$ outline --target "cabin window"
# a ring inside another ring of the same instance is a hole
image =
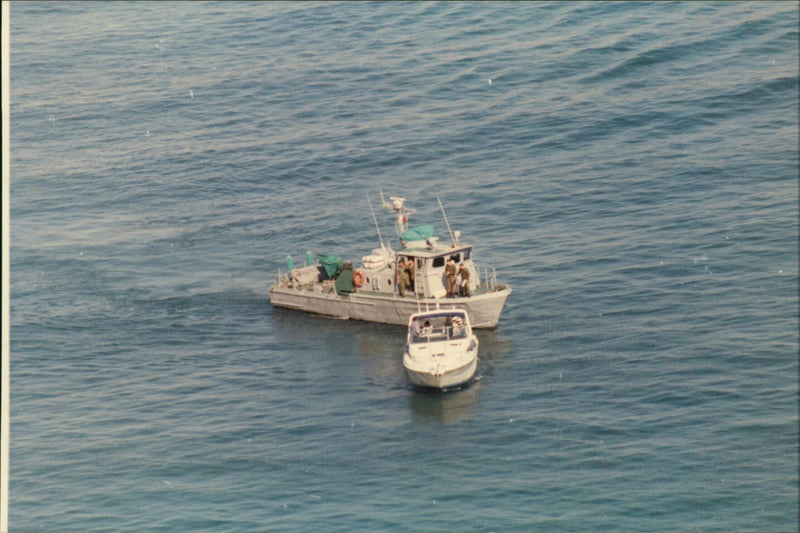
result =
[[[439,268],[444,266],[445,262],[445,258],[443,257],[437,257],[433,259],[433,267],[435,268]]]
[[[457,264],[460,263],[460,254],[455,254],[449,257]]]
[[[465,250],[464,253],[464,260],[466,260],[470,259],[471,254],[471,250]]]

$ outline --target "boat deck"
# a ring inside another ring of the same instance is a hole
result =
[[[423,295],[416,295],[408,291],[405,296],[401,296],[399,293],[386,291],[379,291],[368,289],[362,289],[357,292],[363,294],[368,294],[372,296],[405,298],[408,299],[416,299],[417,296],[421,299],[426,299]],[[472,297],[494,292],[496,292],[505,288],[504,286],[499,285],[493,288],[491,287],[478,287],[472,291],[471,295]],[[454,301],[454,302],[467,297],[463,296],[456,296],[450,297],[439,298],[438,300]],[[344,293],[339,296],[347,297],[351,294]]]

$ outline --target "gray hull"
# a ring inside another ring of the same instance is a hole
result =
[[[334,292],[327,292],[285,287],[277,284],[268,289],[272,306],[298,310],[323,315],[367,321],[406,326],[411,314],[420,310],[436,309],[437,303],[441,309],[454,308],[465,309],[470,315],[473,328],[495,328],[511,289],[507,287],[470,297],[416,299],[410,296],[402,297],[398,295],[368,291],[360,291],[347,296],[341,296]]]

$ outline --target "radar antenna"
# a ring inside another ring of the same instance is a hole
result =
[[[408,217],[416,213],[416,209],[408,208],[405,205],[405,198],[397,197],[390,197],[391,202],[386,202],[381,189],[380,193],[383,207],[395,211],[395,227],[398,237],[408,229]]]

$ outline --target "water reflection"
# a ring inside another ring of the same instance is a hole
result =
[[[493,368],[497,366],[502,366],[508,362],[508,356],[512,348],[512,343],[511,338],[496,330],[475,330],[479,340],[479,358],[478,367],[476,373],[476,378],[481,379],[485,376],[490,375]]]
[[[479,379],[469,382],[460,388],[444,391],[410,388],[409,405],[414,422],[449,424],[455,423],[473,418],[477,411],[477,403],[482,383]]]

